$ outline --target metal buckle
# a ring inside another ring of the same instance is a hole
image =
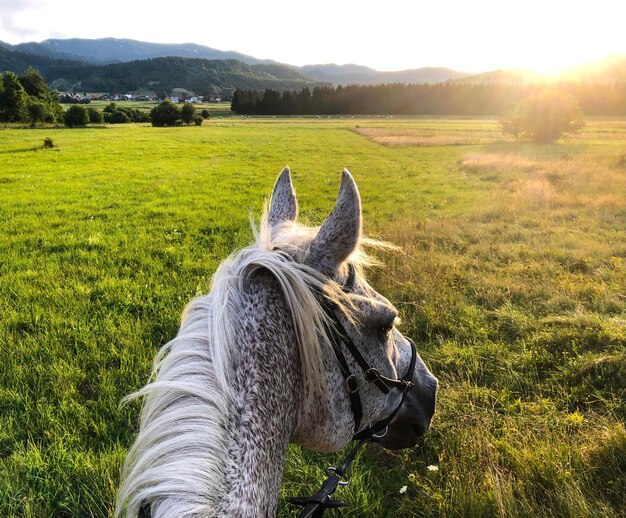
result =
[[[345,476],[337,475],[336,470],[337,472],[337,467],[330,466],[326,468],[325,473],[328,477],[332,474],[334,474],[340,477],[346,479],[344,480],[339,479],[338,483],[339,485],[344,486],[348,485],[350,482]]]
[[[358,385],[358,381],[355,375],[351,374],[346,378],[345,383],[347,392],[351,394],[357,393],[359,388]]]
[[[375,368],[369,368],[365,373],[365,377],[367,381],[372,382],[373,382],[380,378],[381,375],[379,371]]]
[[[383,430],[382,434],[372,434],[372,438],[378,439],[382,438],[387,434],[388,430],[388,426],[389,425],[385,426],[384,431]]]

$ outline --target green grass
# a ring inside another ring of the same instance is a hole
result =
[[[146,382],[155,352],[176,333],[181,311],[192,296],[207,290],[210,274],[229,252],[250,242],[249,213],[257,216],[280,168],[291,165],[304,221],[318,224],[333,205],[342,166],[352,170],[363,198],[366,233],[399,244],[405,251],[382,256],[388,267],[370,272],[373,284],[402,310],[403,331],[416,339],[422,356],[441,381],[438,411],[431,430],[415,450],[393,453],[369,447],[352,469],[353,482],[336,495],[351,504],[343,516],[623,516],[626,503],[626,125],[621,121],[590,121],[582,134],[550,147],[511,143],[499,135],[495,120],[381,118],[286,119],[230,118],[206,120],[202,127],[160,128],[134,124],[82,129],[0,129],[0,352],[0,516],[110,516],[123,456],[136,431],[138,406],[118,408],[120,399]],[[316,491],[324,467],[341,457],[292,449],[287,461],[284,495]],[[418,136],[388,147],[367,139],[387,134]],[[53,138],[56,148],[40,149],[44,137]],[[288,505],[281,500],[279,514],[289,516]],[[373,128],[365,137],[355,130]]]

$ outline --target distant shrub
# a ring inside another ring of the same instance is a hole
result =
[[[113,113],[110,117],[109,122],[113,124],[127,123],[131,120],[129,116],[123,111],[122,110],[118,110]]]
[[[143,110],[135,109],[130,109],[134,111],[131,117],[132,122],[149,122],[151,121],[150,114],[147,112]]]
[[[44,139],[42,147],[45,148],[52,148],[54,147],[54,143],[52,138],[48,137],[44,138]]]
[[[88,108],[89,122],[92,123],[102,123],[104,118],[103,118],[103,113],[94,108]]]
[[[198,115],[195,115],[193,121],[196,126],[201,126],[203,121],[204,120],[202,116]]]
[[[582,112],[575,97],[555,91],[545,91],[538,94],[525,98],[509,111],[501,122],[503,132],[514,136],[516,140],[527,138],[537,143],[553,143],[563,135],[577,132],[583,127]]]
[[[150,117],[152,126],[162,127],[165,126],[173,126],[180,125],[182,122],[181,109],[175,104],[166,100],[153,108],[150,113]]]
[[[122,106],[117,109],[117,111],[122,111],[127,115],[130,122],[150,122],[150,115],[144,111],[137,108],[133,108]]]
[[[65,125],[69,127],[84,126],[89,123],[89,115],[87,110],[84,106],[80,105],[71,105],[68,109],[64,114],[63,119]]]
[[[26,109],[29,118],[32,126],[35,126],[37,122],[44,121],[49,122],[53,122],[54,117],[49,111],[45,103],[41,101],[37,98],[33,96],[29,96],[27,100]]]
[[[108,113],[112,114],[116,111],[117,111],[116,103],[112,102],[108,104],[103,110],[104,113]]]
[[[185,124],[191,124],[192,121],[194,121],[195,113],[196,111],[193,105],[189,103],[185,103],[181,109],[181,118]]]
[[[115,105],[115,103],[111,103],[102,112],[104,122],[116,124],[134,122],[148,122],[151,120],[149,114],[145,111],[130,107]],[[111,107],[116,106],[115,111],[111,112]]]
[[[203,109],[200,114],[203,119],[211,118],[210,117],[210,113],[207,109]]]

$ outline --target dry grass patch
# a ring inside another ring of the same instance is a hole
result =
[[[610,160],[598,160],[596,156],[564,154],[549,158],[530,157],[522,154],[472,153],[465,156],[458,162],[463,172],[497,184],[495,190],[499,199],[508,193],[507,201],[513,209],[545,207],[550,208],[559,208],[582,209],[603,217],[615,217],[626,211],[626,174]]]
[[[553,185],[545,178],[540,178],[531,180],[523,180],[516,182],[511,186],[513,194],[513,197],[517,204],[528,204],[532,206],[554,206],[559,199],[558,193]]]
[[[355,132],[379,144],[394,147],[412,146],[416,147],[425,146],[456,146],[486,144],[495,142],[498,136],[498,132],[487,131],[447,130],[442,130],[438,129],[434,131],[430,129],[418,128],[367,127],[365,128],[354,128]]]

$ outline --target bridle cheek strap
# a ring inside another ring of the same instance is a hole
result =
[[[349,396],[351,408],[354,418],[354,440],[370,439],[379,432],[385,429],[403,404],[409,391],[413,388],[412,380],[416,364],[417,353],[415,345],[409,338],[412,354],[409,367],[402,379],[394,379],[382,375],[378,369],[370,367],[341,322],[337,316],[338,306],[327,298],[323,298],[321,304],[329,320],[332,324],[329,330],[333,350],[338,362],[340,370],[345,381],[345,387]],[[373,384],[384,394],[388,394],[393,387],[402,392],[400,403],[387,418],[372,424],[359,432],[363,413],[358,384],[356,376],[350,372],[347,360],[342,350],[342,345],[344,345],[364,373],[365,380]],[[348,294],[353,289],[355,280],[355,270],[353,264],[349,263],[348,277],[343,289]]]
[[[351,409],[354,417],[354,432],[353,439],[359,441],[337,467],[329,467],[326,471],[327,477],[319,491],[310,497],[289,498],[292,503],[303,507],[299,518],[321,517],[324,509],[342,507],[345,503],[331,498],[337,487],[348,483],[346,476],[347,470],[362,447],[368,442],[384,435],[388,426],[404,404],[408,393],[413,387],[412,381],[416,365],[417,355],[416,347],[413,341],[407,338],[411,347],[412,354],[408,369],[402,379],[394,379],[383,376],[377,369],[370,367],[346,331],[336,314],[338,310],[336,303],[322,297],[321,304],[332,326],[329,326],[329,337],[349,396]],[[359,431],[363,413],[357,377],[350,372],[349,366],[342,349],[343,344],[363,371],[366,381],[373,383],[386,395],[394,387],[402,392],[400,402],[387,417]],[[344,292],[351,292],[356,278],[354,267],[350,262],[347,281],[343,288]]]

